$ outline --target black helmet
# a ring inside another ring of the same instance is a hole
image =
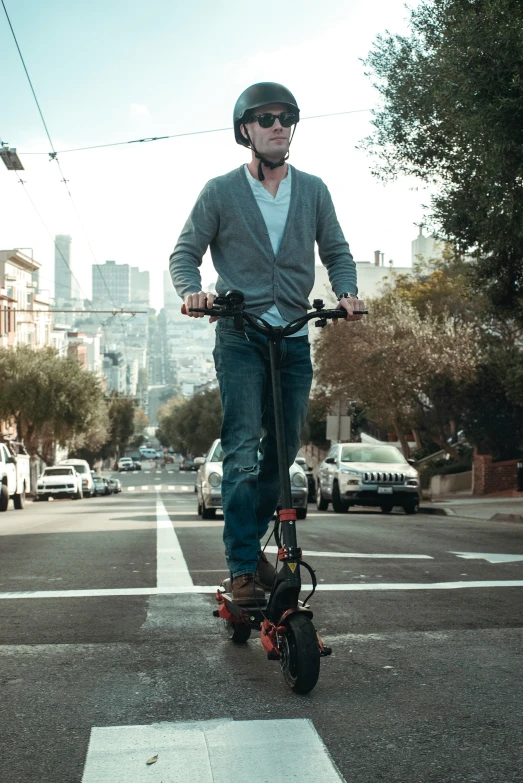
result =
[[[246,89],[240,96],[235,105],[233,115],[233,121],[235,138],[237,143],[247,147],[251,146],[249,140],[245,138],[241,132],[240,127],[245,121],[253,110],[263,105],[276,103],[285,105],[290,110],[297,114],[297,123],[299,120],[299,108],[293,95],[287,88],[280,84],[271,82],[262,82],[253,85]]]

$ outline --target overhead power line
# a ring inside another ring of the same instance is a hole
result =
[[[50,158],[56,162],[62,178],[62,182],[66,189],[83,232],[88,246],[94,260],[98,267],[98,271],[106,289],[110,300],[114,307],[118,309],[108,285],[102,272],[86,231],[84,227],[77,209],[69,187],[68,182],[61,167],[58,157],[58,152],[56,151],[35,92],[28,70],[6,7],[4,0],[0,0],[1,2],[24,69],[36,104],[50,144],[52,151]],[[124,345],[124,351],[127,361],[128,355],[128,350],[123,319],[120,315],[122,327],[122,333]]]
[[[62,150],[49,152],[28,152],[18,151],[22,155],[48,155],[52,160],[57,155],[66,153],[84,151],[111,147],[150,142],[190,136],[223,132],[233,130],[232,126],[223,128],[209,129],[159,136],[149,137],[119,142],[107,143],[102,144]],[[300,122],[313,119],[331,117],[372,111],[372,109],[358,109],[332,113],[321,114],[300,118]]]

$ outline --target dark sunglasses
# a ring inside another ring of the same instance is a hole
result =
[[[287,128],[297,123],[298,119],[298,115],[293,112],[283,112],[279,114],[266,113],[253,115],[245,122],[250,123],[257,121],[262,128],[269,128],[273,126],[276,119],[278,119],[282,127]]]

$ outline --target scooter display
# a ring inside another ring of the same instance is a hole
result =
[[[244,310],[244,295],[239,291],[230,291],[224,296],[215,297],[212,308],[191,308],[191,312],[197,312],[212,316],[233,318],[234,328],[244,330],[244,323],[268,338],[269,348],[279,474],[281,506],[276,512],[273,533],[278,549],[278,570],[270,593],[264,602],[254,597],[250,606],[236,604],[232,596],[232,575],[221,583],[216,594],[217,608],[212,614],[224,621],[229,638],[236,644],[243,644],[248,641],[253,630],[260,632],[262,644],[269,660],[278,661],[285,681],[295,693],[306,694],[314,688],[319,678],[321,658],[331,654],[331,648],[325,646],[312,621],[313,613],[308,602],[315,592],[317,581],[314,570],[305,562],[297,541],[296,512],[292,507],[292,495],[287,459],[286,435],[283,411],[280,368],[281,340],[298,332],[310,319],[316,319],[316,327],[324,327],[329,319],[345,318],[347,314],[343,309],[324,310],[323,300],[314,300],[312,311],[283,327],[270,325],[262,318]],[[298,599],[302,588],[301,569],[310,573],[312,588],[304,600]],[[366,311],[354,314],[364,315]]]

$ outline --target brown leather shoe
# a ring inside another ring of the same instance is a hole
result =
[[[266,592],[271,592],[276,574],[276,570],[272,564],[270,564],[264,552],[260,551],[258,554],[259,560],[258,568],[256,573],[261,585]]]
[[[248,605],[255,604],[256,601],[265,603],[265,593],[260,583],[258,578],[254,579],[254,574],[243,574],[232,579],[232,597],[234,602],[240,605]]]

